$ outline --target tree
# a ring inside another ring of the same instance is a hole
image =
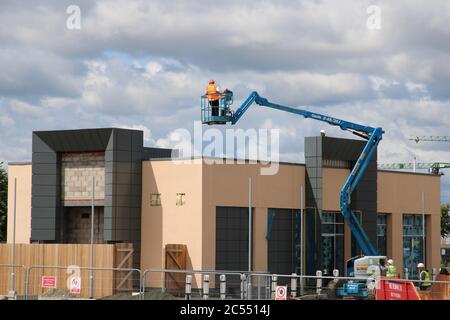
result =
[[[443,204],[445,205],[441,205],[441,237],[444,238],[450,235],[450,218],[449,214],[450,204]]]
[[[3,167],[3,162],[0,161],[0,242],[2,242],[6,241],[7,231],[7,197],[8,191],[7,193],[8,185],[8,179],[6,170]]]

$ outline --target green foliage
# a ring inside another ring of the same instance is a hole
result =
[[[448,214],[448,212],[450,208],[450,204],[443,204],[445,205],[441,205],[441,237],[445,238],[446,237],[450,235],[450,218]]]
[[[6,241],[7,223],[7,196],[8,180],[7,173],[3,166],[3,162],[0,162],[0,242],[2,242]]]

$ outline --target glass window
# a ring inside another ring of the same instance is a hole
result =
[[[161,204],[161,194],[151,194],[150,205],[153,206],[160,206]]]
[[[176,198],[176,204],[177,206],[181,206],[185,204],[185,193],[177,193]]]
[[[413,278],[418,278],[417,265],[420,262],[424,262],[426,258],[424,249],[425,245],[426,234],[424,232],[424,228],[425,222],[424,215],[418,214],[403,214],[403,264],[405,268],[408,268],[410,277]]]
[[[387,254],[387,214],[383,214],[379,213],[378,215],[377,213],[377,249],[380,255],[382,255],[386,256]]]
[[[322,247],[322,267],[324,275],[331,275],[334,269],[339,269],[341,275],[343,274],[344,258],[343,254],[344,252],[344,224],[342,214],[339,212],[335,212],[323,211],[321,218],[321,227],[322,235],[321,233]]]

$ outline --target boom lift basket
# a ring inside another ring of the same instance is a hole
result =
[[[233,114],[230,107],[233,102],[233,95],[231,92],[229,93],[220,94],[220,99],[218,99],[218,106],[212,106],[213,102],[209,100],[207,95],[203,95],[201,98],[201,115],[202,123],[210,125],[217,124],[225,124],[232,121]]]

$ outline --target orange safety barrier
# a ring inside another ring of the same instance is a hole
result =
[[[375,289],[374,295],[376,300],[422,300],[418,293],[412,281],[407,281],[403,280],[401,281],[393,279],[381,277],[379,281],[378,289]]]
[[[419,292],[420,294],[421,300],[450,300],[450,276],[448,275],[439,274],[436,278],[436,281],[445,281],[448,283],[433,283],[430,290],[425,291],[421,291]]]

